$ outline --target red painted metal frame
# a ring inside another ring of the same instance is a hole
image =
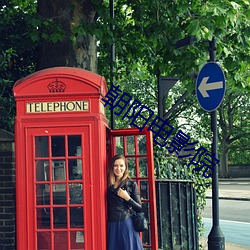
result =
[[[43,70],[32,74],[27,77],[16,82],[13,90],[16,101],[17,112],[15,124],[16,178],[16,236],[17,250],[36,250],[35,225],[36,227],[34,187],[35,183],[33,172],[34,162],[33,142],[34,136],[47,135],[47,131],[52,131],[51,135],[55,135],[59,134],[66,135],[81,131],[84,137],[84,147],[88,148],[89,155],[85,160],[86,167],[85,174],[89,175],[89,181],[85,185],[85,190],[88,189],[89,191],[84,199],[88,201],[88,212],[84,215],[86,236],[85,250],[106,250],[106,171],[107,154],[106,145],[106,131],[108,122],[103,111],[101,104],[101,100],[107,92],[106,82],[104,78],[91,72],[81,69],[65,67],[60,67]],[[75,100],[85,100],[89,102],[89,110],[81,112],[29,113],[26,112],[26,104],[29,102],[62,102]],[[64,82],[66,86],[65,92],[49,92],[48,87],[49,83],[58,81]],[[88,127],[88,132],[84,131]]]
[[[155,184],[154,169],[153,150],[153,146],[152,135],[151,131],[147,131],[147,127],[141,132],[139,132],[139,129],[130,128],[124,129],[110,130],[109,132],[111,147],[111,153],[110,157],[113,157],[116,153],[116,146],[115,137],[121,136],[125,137],[126,136],[133,136],[146,135],[146,155],[140,155],[140,157],[147,157],[148,165],[148,177],[139,177],[139,170],[140,169],[136,168],[136,177],[135,179],[139,185],[140,180],[148,180],[149,184],[149,195],[150,217],[150,222],[149,226],[151,230],[151,245],[145,245],[144,248],[146,249],[148,248],[154,250],[158,250],[158,244],[157,221],[156,199]],[[135,158],[138,162],[137,151],[138,153],[138,145],[136,140],[135,145]],[[126,143],[124,143],[124,153],[127,158],[126,151],[127,153]],[[137,161],[137,166],[139,166]],[[129,155],[132,157],[134,156]]]
[[[43,70],[35,73],[17,82],[13,89],[16,100],[17,113],[15,125],[16,177],[16,186],[17,250],[36,250],[36,243],[35,192],[34,188],[36,184],[34,177],[34,136],[47,135],[63,135],[74,134],[79,131],[84,138],[84,146],[88,147],[89,156],[84,161],[86,165],[85,173],[89,176],[85,185],[85,190],[88,189],[87,196],[83,199],[88,201],[87,214],[83,216],[86,220],[85,229],[86,235],[85,250],[106,250],[106,225],[107,221],[106,202],[106,191],[107,185],[106,181],[107,153],[114,155],[115,144],[112,138],[109,150],[107,150],[106,145],[107,126],[108,122],[102,109],[101,101],[107,92],[106,82],[104,78],[96,74],[80,69],[64,67],[59,67]],[[107,133],[113,137],[117,136],[140,135],[145,134],[147,143],[146,147],[148,163],[149,198],[150,208],[151,250],[158,250],[156,204],[154,178],[154,171],[152,137],[151,132],[145,128],[141,133],[136,129],[131,129],[113,130]],[[26,106],[28,102],[55,102],[73,101],[84,100],[89,101],[89,110],[82,112],[76,112],[34,113],[30,114],[26,112]],[[66,86],[65,92],[50,92],[48,89],[49,84],[58,81],[63,82]],[[142,178],[141,177],[137,179],[138,183]]]

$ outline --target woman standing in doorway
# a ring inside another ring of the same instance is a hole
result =
[[[107,192],[108,212],[108,250],[143,250],[142,242],[137,231],[135,231],[134,226],[132,220],[130,216],[130,208],[137,212],[141,212],[142,208],[140,196],[136,182],[131,180],[129,176],[128,169],[127,159],[122,155],[116,155],[112,160],[109,166],[108,171],[108,188]]]

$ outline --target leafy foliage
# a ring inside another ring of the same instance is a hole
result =
[[[14,127],[15,103],[12,94],[12,88],[15,81],[31,73],[35,70],[36,52],[37,44],[33,44],[32,36],[33,26],[31,25],[34,18],[34,5],[29,4],[25,5],[24,3],[19,6],[16,5],[14,1],[1,1],[0,8],[0,32],[1,36],[0,43],[0,104],[1,102],[0,111],[0,127],[9,131],[13,131]]]
[[[250,134],[249,128],[250,116],[250,109],[249,94],[244,91],[233,89],[229,89],[226,96],[224,101],[219,109],[219,122],[221,131],[220,136],[221,144],[221,148],[220,153],[221,157],[227,157],[227,154],[229,159],[226,159],[226,164],[246,164],[250,162],[249,153],[250,151],[248,139]]]
[[[242,86],[249,87],[249,78],[243,77],[248,74],[243,70],[247,68],[247,58],[249,55],[249,36],[248,1],[237,1],[239,2],[225,1],[221,2],[217,0],[207,2],[199,1],[192,1],[186,2],[175,0],[177,1],[167,2],[154,0],[134,2],[135,1],[116,1],[115,12],[116,13],[114,38],[117,58],[127,66],[129,72],[132,66],[141,64],[145,65],[151,74],[158,75],[179,76],[187,86],[191,83],[189,74],[193,72],[198,72],[202,65],[209,59],[208,48],[208,41],[214,36],[217,41],[217,56],[222,66],[226,72],[226,78],[234,81],[234,86]],[[195,36],[197,41],[194,45],[180,49],[175,49],[175,42],[187,36]]]
[[[248,94],[250,89],[249,54],[249,1],[245,0],[229,1],[191,1],[185,2],[176,0],[171,2],[158,1],[152,0],[146,1],[142,0],[138,2],[121,0],[115,2],[115,10],[116,18],[112,22],[115,27],[115,32],[111,34],[107,26],[105,32],[109,32],[109,39],[100,41],[99,49],[100,53],[99,61],[100,71],[110,81],[108,58],[109,61],[109,51],[112,40],[114,40],[116,49],[115,72],[115,80],[117,85],[147,106],[155,111],[157,106],[157,75],[178,76],[182,85],[172,90],[167,101],[167,108],[171,107],[171,103],[175,102],[183,91],[189,89],[190,95],[183,104],[176,109],[169,118],[173,127],[181,127],[193,134],[193,138],[199,139],[207,147],[211,142],[210,115],[202,110],[198,105],[193,94],[194,86],[194,77],[209,58],[209,42],[214,36],[217,42],[216,51],[217,59],[225,74],[228,88],[238,93],[237,89],[244,89]],[[189,36],[196,36],[196,43],[176,49],[176,41]],[[99,19],[101,24],[110,23],[108,13],[103,10]],[[128,121],[122,120],[116,116],[117,127],[127,126]],[[225,107],[229,104],[226,97],[220,109],[226,116]],[[103,2],[106,9],[108,1]],[[244,101],[249,103],[249,99]]]
[[[191,181],[192,185],[196,192],[197,201],[197,213],[198,229],[199,237],[203,235],[204,231],[203,223],[201,214],[205,207],[206,203],[206,192],[207,188],[211,186],[211,178],[206,178],[202,177],[202,171],[192,171],[192,167],[187,167],[190,160],[190,157],[188,160],[187,158],[179,159],[174,155],[169,154],[166,148],[158,146],[154,146],[154,151],[155,165],[159,170],[158,174],[159,178],[176,180],[176,181],[185,180],[186,182]]]

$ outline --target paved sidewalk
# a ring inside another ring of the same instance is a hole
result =
[[[250,250],[250,248],[248,247],[241,246],[230,243],[225,243],[225,250]],[[200,242],[201,245],[202,243],[202,250],[208,250],[207,238],[202,238]]]
[[[219,186],[221,185],[228,184],[239,184],[239,188],[242,185],[242,189],[240,188],[236,189],[238,190],[222,189],[219,187],[219,198],[220,199],[225,199],[244,200],[250,200],[250,189],[244,189],[244,187],[243,185],[249,185],[250,187],[250,178],[236,178],[232,179],[220,179],[219,182]],[[207,190],[206,195],[207,198],[212,198],[212,188],[211,188]]]

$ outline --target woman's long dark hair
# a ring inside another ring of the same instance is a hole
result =
[[[115,184],[115,176],[113,171],[114,167],[114,165],[115,161],[119,159],[123,159],[125,163],[126,168],[124,173],[121,179],[121,182],[125,180],[130,179],[129,175],[128,166],[128,162],[126,158],[124,157],[126,156],[120,155],[115,155],[112,159],[109,165],[107,173],[107,178],[108,186],[111,186]]]

